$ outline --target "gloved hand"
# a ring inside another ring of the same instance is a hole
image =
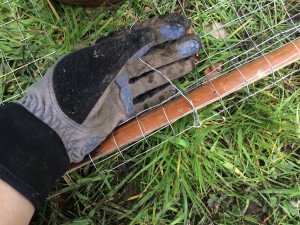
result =
[[[48,70],[46,76],[29,88],[26,96],[19,101],[25,108],[53,129],[61,138],[72,162],[78,162],[102,142],[111,131],[121,122],[143,110],[146,103],[156,104],[174,94],[175,90],[162,75],[154,71],[139,60],[140,57],[154,68],[158,68],[172,80],[182,76],[193,70],[193,59],[188,57],[199,51],[199,39],[194,35],[185,35],[185,30],[190,27],[189,21],[180,14],[172,14],[162,18],[155,18],[145,23],[136,25],[131,32],[104,39],[95,45],[77,51],[64,57]],[[182,38],[178,41],[169,42],[178,38]],[[149,53],[142,57],[147,52]]]
[[[15,104],[7,105],[0,110],[0,142],[2,146],[0,150],[0,177],[24,195],[38,208],[42,205],[55,180],[67,170],[70,162],[79,162],[105,139],[108,134],[120,123],[137,114],[150,104],[156,104],[173,95],[177,91],[162,75],[154,71],[138,59],[140,58],[163,73],[171,80],[178,78],[192,71],[194,64],[192,55],[198,52],[200,47],[200,40],[194,35],[186,35],[186,30],[190,28],[190,23],[187,18],[179,14],[170,14],[162,17],[156,17],[143,23],[136,24],[130,31],[118,32],[104,38],[99,39],[95,45],[81,49],[61,58],[49,69],[44,77],[29,88],[27,95]]]

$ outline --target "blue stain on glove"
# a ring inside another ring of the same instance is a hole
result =
[[[135,61],[142,57],[153,45],[154,44],[149,44],[145,46],[136,53],[133,57],[133,61]]]
[[[194,40],[186,42],[185,42],[177,46],[177,51],[178,49],[177,56],[182,57],[187,57],[197,53],[198,52],[199,52],[200,47],[200,43]]]
[[[162,40],[167,41],[174,40],[179,38],[185,35],[185,30],[183,26],[179,24],[173,25],[168,24],[161,28],[160,27],[160,32],[162,36]]]
[[[130,117],[134,115],[133,99],[131,91],[128,86],[127,77],[125,73],[123,72],[122,72],[119,77],[115,80],[115,82],[118,86],[120,89],[120,97],[123,104],[126,110],[126,113],[128,117]]]
[[[96,148],[105,138],[106,137],[94,136],[96,137],[91,137],[83,147],[81,150],[81,153],[83,156],[86,155]]]

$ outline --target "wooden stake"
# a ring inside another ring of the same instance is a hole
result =
[[[225,75],[219,77],[211,81],[192,91],[188,94],[195,108],[199,109],[228,95],[236,91],[241,89],[247,85],[255,82],[300,59],[300,38],[290,43],[251,62]],[[121,147],[133,142],[154,131],[177,120],[182,117],[194,111],[191,105],[184,97],[180,97],[170,102],[169,102],[164,105],[164,110],[161,108],[157,108],[139,117],[139,120],[134,119],[118,127],[114,131],[114,139],[111,134],[94,152],[98,153],[91,157],[95,160],[114,151],[119,147]],[[91,162],[88,160],[76,164],[72,164],[69,171],[73,171]]]

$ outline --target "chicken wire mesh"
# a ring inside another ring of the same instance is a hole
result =
[[[86,161],[92,165],[101,173],[113,170],[168,142],[177,140],[175,138],[191,129],[199,127],[216,116],[221,114],[225,116],[230,113],[231,108],[252,96],[271,87],[286,89],[293,80],[299,73],[299,61],[288,66],[277,72],[273,71],[270,76],[257,83],[246,85],[243,89],[237,92],[222,96],[211,107],[210,113],[204,113],[195,109],[187,94],[204,84],[239,68],[260,57],[265,57],[267,53],[279,48],[299,38],[300,30],[299,20],[300,14],[300,5],[298,1],[231,1],[227,0],[221,1],[186,1],[178,0],[173,10],[186,15],[191,21],[194,32],[200,37],[203,45],[198,57],[199,61],[196,68],[192,73],[173,83],[180,91],[167,102],[182,95],[192,106],[191,115],[180,119],[180,126],[173,126],[174,120],[170,121],[164,110],[167,123],[149,134],[144,132],[139,116],[153,110],[162,105],[151,107],[132,119],[137,121],[138,127],[141,135],[139,140],[134,140],[129,144],[121,146],[115,138],[114,132],[111,137],[115,145],[115,150],[103,156],[97,150],[86,157]],[[0,22],[1,63],[0,76],[1,81],[0,98],[0,103],[3,104],[17,100],[26,93],[26,89],[40,78],[45,71],[58,57],[58,53],[56,49],[57,43],[53,43],[47,28],[52,25],[43,21],[40,11],[51,10],[43,4],[36,4],[32,1],[23,1],[2,1],[1,6],[1,12],[3,16]],[[104,162],[118,157],[120,163],[104,169],[98,167]],[[135,20],[140,20],[141,15],[137,12]],[[171,134],[167,137],[162,134],[166,131]],[[30,4],[34,7],[25,7]],[[95,161],[100,156],[99,160]]]

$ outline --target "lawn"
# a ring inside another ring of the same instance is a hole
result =
[[[299,61],[250,86],[198,111],[201,126],[194,126],[194,117],[190,115],[159,131],[123,152],[94,166],[87,166],[71,173],[57,182],[42,212],[33,218],[32,224],[146,224],[201,224],[205,225],[220,224],[299,224],[300,195],[300,67]],[[65,5],[52,0],[0,0],[0,103],[5,104],[16,100],[25,94],[29,86],[39,80],[49,66],[53,64],[58,57],[88,45],[101,36],[105,36],[114,31],[128,28],[137,21],[142,21],[153,16],[172,12],[185,13],[191,20],[195,33],[200,36],[203,46],[199,54],[200,62],[192,73],[177,81],[176,85],[184,90],[190,90],[201,84],[213,65],[221,65],[216,75],[229,72],[264,54],[300,37],[300,2],[296,0],[279,1],[251,0],[247,1],[239,0],[133,0],[92,9]],[[215,32],[213,27],[221,24],[220,32]],[[284,80],[273,85],[276,80],[286,76]],[[272,85],[271,89],[261,90],[268,85]],[[254,95],[248,99],[249,92]]]

